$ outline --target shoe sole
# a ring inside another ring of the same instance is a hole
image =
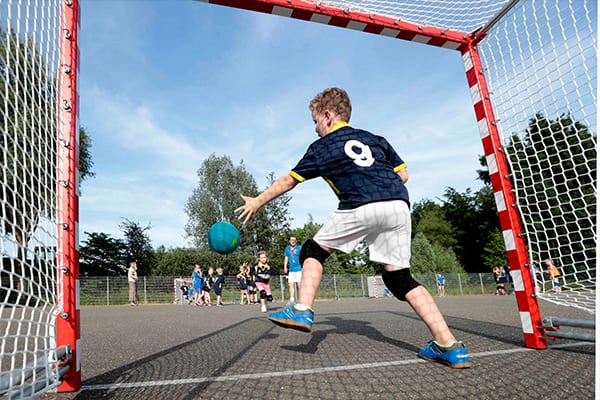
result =
[[[469,362],[453,364],[440,360],[428,358],[419,354],[418,353],[418,357],[422,359],[430,362],[439,363],[450,367],[454,369],[464,369],[469,368],[471,367],[471,363]]]
[[[312,332],[312,326],[311,326],[304,324],[299,323],[292,320],[286,319],[275,318],[269,317],[268,319],[273,322],[282,327],[286,328],[293,329],[309,333]]]

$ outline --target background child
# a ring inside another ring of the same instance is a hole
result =
[[[216,305],[218,306],[222,306],[223,304],[221,299],[222,291],[222,290],[224,283],[223,269],[221,268],[217,268],[217,274],[215,278],[214,279],[213,285],[216,297]]]
[[[239,272],[236,276],[239,283],[240,293],[240,304],[245,304],[249,303],[248,293],[247,276],[247,267],[248,263],[244,262],[242,266],[239,267]]]
[[[272,301],[273,299],[271,292],[270,283],[271,274],[272,274],[271,268],[268,264],[268,259],[266,251],[260,251],[258,254],[258,260],[254,267],[256,274],[256,279],[255,283],[257,291],[260,295],[261,312],[267,312],[267,301]]]
[[[209,266],[208,273],[203,276],[202,285],[202,287],[204,303],[207,307],[212,305],[211,298],[210,294],[212,285],[212,277],[214,274],[214,270],[211,266],[210,268]]]
[[[199,265],[195,264],[192,276],[193,285],[194,293],[194,306],[203,305],[202,294],[202,271]]]

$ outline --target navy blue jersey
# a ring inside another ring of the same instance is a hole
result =
[[[396,172],[406,167],[403,161],[385,138],[360,129],[356,129],[346,125],[312,143],[303,157],[289,174],[300,182],[318,177],[323,177],[335,192],[339,200],[338,209],[342,210],[353,209],[365,204],[379,201],[398,200],[409,202],[409,197],[407,189]]]
[[[214,281],[214,288],[217,289],[222,289],[224,282],[224,276],[222,275],[217,275]]]
[[[269,277],[272,273],[271,268],[268,264],[263,264],[259,262],[253,265],[256,275],[255,281],[261,283],[269,283],[270,279],[270,277],[267,279],[263,278],[258,275],[269,275]]]

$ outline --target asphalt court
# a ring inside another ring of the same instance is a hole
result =
[[[515,296],[467,296],[436,299],[454,334],[467,345],[473,364],[471,369],[457,370],[419,359],[415,354],[430,338],[429,332],[407,304],[390,298],[376,299],[345,299],[338,301],[320,301],[315,304],[315,326],[311,334],[284,329],[269,322],[258,306],[228,305],[221,307],[199,307],[176,305],[113,306],[83,307],[81,311],[82,390],[72,393],[49,393],[41,397],[52,399],[404,399],[593,399],[595,392],[595,344],[569,340],[552,341],[550,350],[535,350],[524,348]],[[594,315],[574,309],[541,302],[542,314],[577,319],[594,319]],[[284,305],[275,303],[271,309],[278,309]]]

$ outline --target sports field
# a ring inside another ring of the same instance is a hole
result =
[[[524,347],[515,296],[465,296],[436,299],[455,335],[466,343],[473,365],[470,369],[456,370],[420,359],[414,354],[431,336],[407,304],[391,298],[324,301],[315,304],[316,320],[312,334],[282,329],[269,322],[258,306],[232,305],[221,307],[197,307],[180,305],[102,306],[84,307],[81,312],[82,363],[83,385],[79,392],[63,394],[49,393],[41,397],[47,399],[411,399],[594,399],[595,344],[566,340],[553,342],[549,350],[531,350]],[[593,320],[593,314],[542,302],[543,315]],[[280,308],[283,304],[277,303],[270,308]]]

